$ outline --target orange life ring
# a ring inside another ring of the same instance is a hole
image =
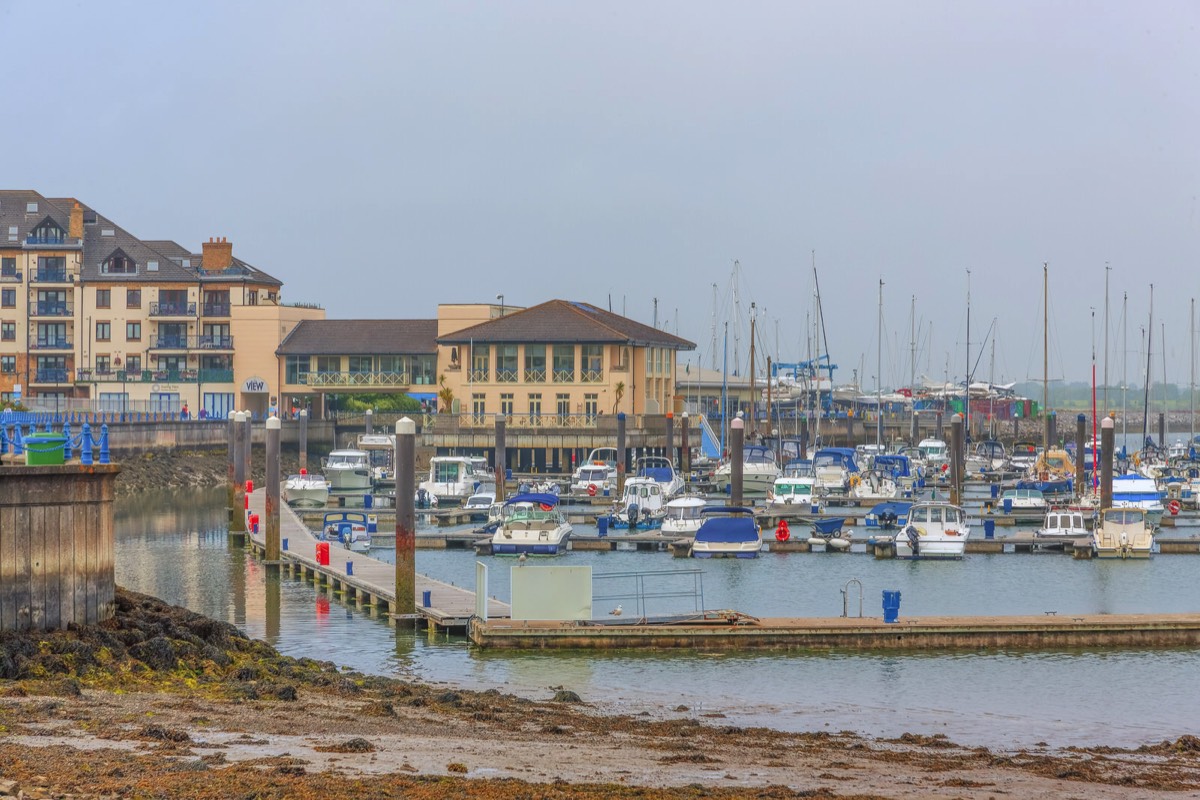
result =
[[[790,538],[790,532],[787,520],[781,519],[778,524],[775,534],[777,541],[782,542],[787,542]]]
[[[588,495],[592,497],[596,496],[597,490],[597,486],[594,484],[589,484],[587,491]]]
[[[1178,500],[1172,499],[1168,504],[1168,508],[1172,516],[1178,515],[1182,506]]]

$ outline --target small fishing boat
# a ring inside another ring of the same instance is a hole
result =
[[[346,549],[356,552],[368,552],[371,542],[368,530],[368,519],[366,513],[357,511],[340,511],[329,511],[323,516],[321,532],[317,539],[323,541],[338,542]]]
[[[666,496],[663,486],[654,477],[632,477],[626,480],[622,496],[608,517],[608,526],[612,529],[655,529],[661,525],[666,512]]]
[[[603,496],[606,489],[610,492],[616,488],[618,450],[614,447],[599,447],[593,449],[585,460],[580,462],[571,479],[569,491],[574,494],[588,494],[592,496]]]
[[[474,521],[486,521],[488,517],[489,511],[496,502],[496,496],[494,491],[476,493],[467,499],[463,506],[463,510],[469,512],[469,518]]]
[[[301,469],[299,474],[289,475],[284,483],[283,492],[283,499],[290,506],[308,508],[323,508],[327,503],[330,491],[330,484],[322,474],[309,474],[306,469]]]
[[[665,514],[662,520],[661,529],[664,534],[676,534],[689,535],[693,534],[699,529],[703,519],[701,512],[706,506],[705,500],[700,497],[690,495],[672,499],[667,503]]]
[[[1142,508],[1110,508],[1102,511],[1091,534],[1092,555],[1097,558],[1145,559],[1150,557],[1153,546],[1153,529],[1149,521],[1147,512]]]
[[[970,531],[965,512],[960,507],[941,502],[922,502],[913,504],[909,511],[907,525],[897,532],[893,540],[895,557],[903,559],[957,559],[962,558]]]
[[[752,509],[743,507],[709,507],[701,512],[703,520],[695,535],[690,554],[694,558],[731,557],[744,558],[756,558],[762,546],[762,537]]]
[[[1076,544],[1088,542],[1090,534],[1086,527],[1086,517],[1082,510],[1062,508],[1048,510],[1042,527],[1034,532],[1034,548],[1039,549],[1062,549],[1068,544]]]
[[[558,555],[566,552],[572,528],[560,511],[558,495],[538,493],[517,494],[504,503],[501,513],[500,523],[492,537],[492,553],[496,555]]]

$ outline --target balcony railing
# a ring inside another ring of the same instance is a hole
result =
[[[583,370],[581,373],[581,382],[586,383],[601,383],[603,380],[603,370]]]
[[[131,370],[121,370],[85,368],[75,369],[75,381],[82,383],[214,383],[233,383],[233,371],[224,369],[199,369]]]
[[[309,372],[298,375],[300,384],[315,387],[365,387],[406,386],[410,385],[411,377],[408,373],[402,372]]]
[[[153,350],[230,350],[234,349],[233,337],[228,335],[202,334],[204,335],[151,335],[148,347]]]
[[[193,302],[160,302],[150,302],[150,317],[192,317],[196,316],[196,312],[197,304]]]
[[[38,337],[35,339],[31,339],[30,344],[31,349],[55,350],[71,350],[73,346],[71,340],[66,337]]]
[[[18,283],[23,281],[23,275],[22,271],[9,271],[7,272],[0,273],[0,282],[11,282]]]
[[[69,370],[65,368],[41,368],[36,370],[33,382],[39,384],[56,383],[64,383],[68,381]]]
[[[478,383],[485,383],[489,381],[489,369],[485,368],[480,369],[474,369],[470,370],[468,377],[469,382]]]
[[[73,275],[70,271],[63,269],[35,269],[31,275],[31,281],[41,283],[72,283],[74,279]]]
[[[526,383],[544,383],[546,380],[546,372],[544,368],[542,369],[526,369],[524,375],[524,379]]]
[[[25,240],[25,246],[32,247],[58,249],[80,249],[83,243],[83,239],[63,236],[42,236],[28,235]]]
[[[516,369],[497,369],[497,375],[496,379],[498,383],[516,383],[518,378],[518,373]]]
[[[228,303],[213,303],[205,302],[202,309],[203,316],[210,317],[229,317],[231,312],[231,305]]]
[[[525,414],[506,414],[506,425],[517,428],[596,428],[598,414],[563,414],[525,413]],[[433,415],[436,420],[446,418],[456,420],[459,428],[493,428],[495,424],[496,414],[464,412],[457,415],[441,414]]]
[[[556,383],[573,383],[575,374],[573,369],[568,370],[555,370],[553,373],[553,381]]]
[[[35,316],[58,317],[66,317],[73,316],[73,304],[63,301],[38,301],[31,307],[31,313]]]

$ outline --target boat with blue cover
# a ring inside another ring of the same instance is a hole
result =
[[[893,501],[887,501],[875,505],[865,517],[865,526],[872,529],[889,530],[904,527],[907,523],[909,511],[913,502]]]
[[[762,546],[761,531],[755,519],[753,509],[742,507],[712,507],[701,510],[703,521],[696,533],[691,549],[691,556],[697,558],[729,557],[746,558],[756,558]]]
[[[552,556],[566,552],[572,528],[563,515],[559,507],[559,496],[547,493],[526,493],[515,495],[506,501],[502,507],[500,523],[491,539],[493,555],[541,555]]]
[[[367,552],[370,548],[370,534],[368,528],[368,516],[365,512],[340,510],[326,512],[323,517],[321,531],[317,538],[322,541],[338,542],[345,548],[355,552]]]

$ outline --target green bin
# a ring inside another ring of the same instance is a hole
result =
[[[64,465],[64,447],[66,440],[62,434],[41,432],[28,434],[23,440],[26,456],[27,466]]]

